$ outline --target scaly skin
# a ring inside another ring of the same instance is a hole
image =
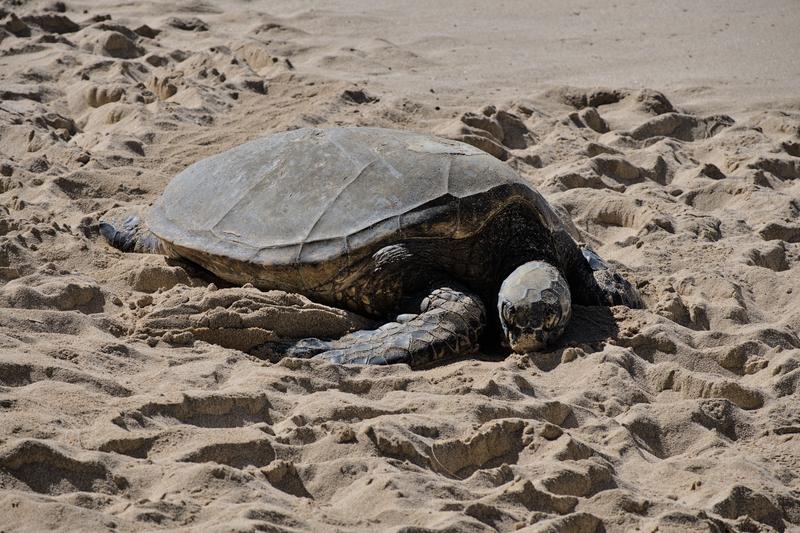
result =
[[[383,364],[406,363],[414,367],[426,366],[442,360],[472,353],[478,348],[478,338],[485,324],[486,311],[481,299],[465,290],[448,286],[434,288],[421,302],[418,315],[401,315],[402,322],[389,322],[377,330],[356,332],[323,344],[325,350],[313,357],[335,363],[354,364]]]

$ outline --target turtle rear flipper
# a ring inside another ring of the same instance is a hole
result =
[[[315,358],[343,364],[383,364],[406,363],[413,367],[420,367],[439,361],[473,353],[478,347],[477,341],[485,323],[486,313],[484,305],[478,297],[467,291],[447,285],[432,289],[420,302],[420,313],[416,315],[400,315],[401,321],[388,323],[376,330],[363,330],[346,335],[338,340],[325,343],[329,350],[316,354]]]
[[[107,213],[100,222],[99,231],[113,247],[125,252],[164,254],[164,248],[161,240],[152,233],[144,222],[139,209],[133,210],[119,211],[113,210]]]

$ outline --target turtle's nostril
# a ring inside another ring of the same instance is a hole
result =
[[[524,336],[528,338],[533,340],[538,343],[542,343],[544,339],[544,334],[542,330],[537,328],[525,328],[520,332],[520,336]]]

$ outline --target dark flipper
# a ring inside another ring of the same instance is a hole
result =
[[[388,323],[376,330],[354,332],[334,341],[320,341],[316,339],[303,339],[284,352],[289,357],[313,357],[336,363],[351,364],[384,364],[405,363],[415,367],[425,366],[436,361],[469,354],[476,351],[478,338],[485,324],[485,307],[478,297],[464,290],[443,286],[430,291],[424,298],[420,298],[419,315],[399,315],[400,321]]]
[[[600,291],[600,296],[604,305],[624,305],[633,308],[643,308],[643,303],[637,290],[630,282],[617,272],[615,268],[607,263],[588,247],[582,246],[581,251],[591,269],[594,280]]]
[[[164,248],[160,240],[149,231],[139,212],[116,213],[112,212],[105,215],[99,226],[99,231],[111,245],[125,252],[164,254]]]
[[[597,305],[602,306],[625,305],[632,308],[642,308],[643,304],[640,295],[634,286],[618,273],[616,269],[605,261],[590,248],[585,245],[579,245],[564,231],[555,230],[554,235],[554,243],[558,251],[564,271],[571,288],[573,302],[582,305]]]

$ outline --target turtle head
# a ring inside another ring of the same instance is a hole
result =
[[[571,296],[567,282],[556,268],[545,262],[533,261],[521,265],[508,276],[502,284],[498,296],[498,309],[500,320],[507,343],[514,352],[521,353],[542,350],[561,336],[571,316]]]

